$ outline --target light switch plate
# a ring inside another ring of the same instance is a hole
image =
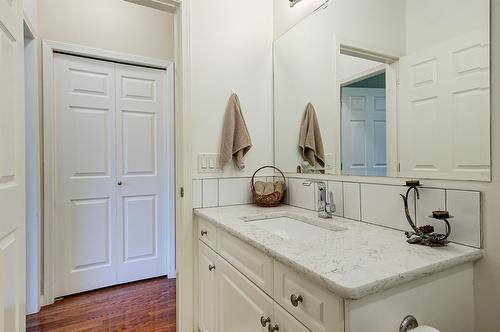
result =
[[[199,173],[214,173],[221,172],[220,163],[220,154],[218,153],[199,153],[198,156],[198,169]]]

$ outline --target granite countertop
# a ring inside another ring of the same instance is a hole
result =
[[[456,244],[450,244],[446,247],[434,248],[408,244],[403,232],[338,217],[331,219],[319,219],[316,212],[289,206],[282,206],[274,208],[262,208],[252,205],[241,205],[226,207],[195,209],[195,214],[251,245],[267,253],[279,261],[292,267],[338,295],[346,299],[359,299],[386,289],[442,271],[464,263],[479,260],[482,256],[482,250]],[[263,215],[274,217],[287,215],[291,217],[300,216],[308,223],[328,228],[341,228],[345,230],[335,232],[325,231],[325,235],[299,240],[287,240],[243,220]]]

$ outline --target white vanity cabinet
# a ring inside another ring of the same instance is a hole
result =
[[[381,289],[357,300],[350,300],[332,292],[323,285],[289,265],[233,235],[221,227],[198,216],[198,229],[195,299],[195,326],[199,332],[253,332],[257,331],[302,332],[397,332],[405,315],[412,314],[423,324],[433,326],[445,331],[468,332],[473,330],[474,313],[473,274],[473,262],[467,262],[436,273],[431,273],[387,289]],[[450,247],[448,251],[457,249]]]
[[[260,289],[252,282],[201,241],[199,241],[198,268],[198,323],[199,331],[204,332],[226,331],[245,332],[267,331],[270,324],[276,331],[303,332],[310,331],[272,300],[273,299]]]

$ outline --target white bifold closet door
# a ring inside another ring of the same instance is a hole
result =
[[[165,89],[164,71],[73,56],[56,54],[54,60],[54,82],[56,106],[56,222],[55,293],[57,297],[121,283],[164,275],[167,269],[167,226],[165,210],[166,140],[164,121]]]

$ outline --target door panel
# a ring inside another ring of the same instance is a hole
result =
[[[109,265],[111,261],[110,257],[111,249],[110,223],[112,219],[109,199],[93,199],[91,200],[76,200],[72,201],[71,221],[71,239],[73,251],[71,253],[71,267],[73,272],[86,269],[87,270],[99,268]]]
[[[356,88],[343,87],[342,90],[342,161],[343,166],[342,173],[350,175],[370,175],[383,176],[387,175],[387,140],[386,117],[386,89]]]
[[[164,195],[166,183],[166,134],[163,129],[166,116],[163,111],[166,100],[164,73],[160,70],[116,64],[116,97],[117,159],[117,181],[123,184],[117,187],[118,206],[117,215],[119,227],[118,238],[125,239],[119,244],[118,282],[123,282],[164,275],[167,269],[167,234],[168,214],[165,210],[167,203]]]
[[[124,175],[128,176],[139,175],[155,175],[157,162],[156,139],[156,113],[149,113],[122,111],[123,127],[123,165]]]
[[[115,108],[114,65],[111,63],[71,56],[56,54],[54,60],[55,65],[56,135],[56,163],[57,177],[56,200],[57,208],[56,227],[57,233],[56,254],[55,296],[61,296],[106,286],[116,283],[116,235],[115,165]]]
[[[273,311],[273,300],[235,269],[222,259],[219,259],[217,267],[217,331],[238,332],[254,332],[259,331],[264,332],[268,329],[261,326],[261,317],[272,317]]]
[[[401,167],[400,176],[407,176],[476,180],[490,180],[490,132],[489,128],[490,110],[489,39],[478,32],[445,41],[439,45],[410,54],[400,59],[401,95],[401,108],[399,120],[399,133],[400,137],[399,156]]]
[[[140,196],[138,197],[124,197],[124,207],[125,211],[124,216],[125,248],[125,262],[130,262],[134,260],[146,258],[156,257],[157,253],[157,246],[156,242],[158,237],[157,202],[156,196]]]
[[[1,217],[0,226],[0,331],[19,332],[25,330],[26,267],[25,212],[25,116],[23,98],[23,44],[22,27],[23,21],[22,2],[15,0],[0,0],[0,170],[0,213]]]

